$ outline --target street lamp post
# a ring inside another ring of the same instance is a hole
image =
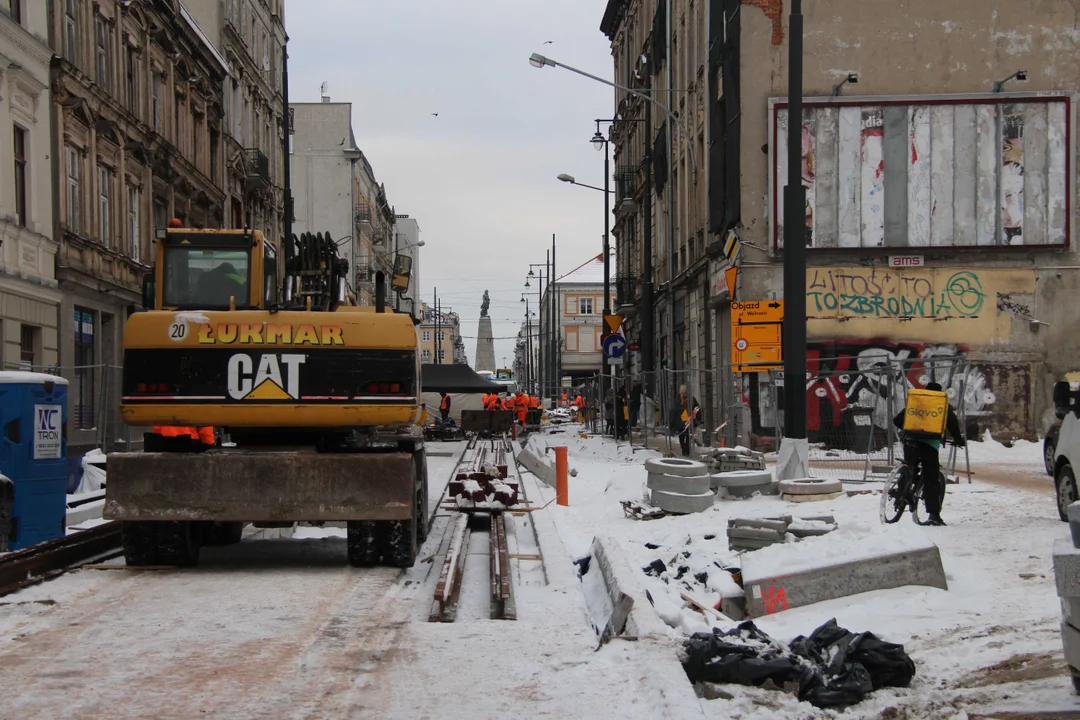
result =
[[[525,303],[526,344],[525,379],[524,387],[528,388],[530,392],[533,391],[532,343],[532,334],[531,317],[529,301],[527,296],[528,292],[521,295],[521,302]]]
[[[803,29],[802,0],[792,0],[789,30],[788,177],[785,192],[784,221],[784,281],[785,321],[783,325],[784,396],[784,429],[778,468],[778,479],[805,478],[809,470],[806,425],[806,325],[805,214],[806,192],[802,182],[803,58]]]
[[[596,131],[591,141],[595,149],[604,153],[604,232],[603,251],[604,273],[604,289],[603,312],[604,316],[611,315],[610,300],[610,175],[610,156],[609,141],[600,131],[599,127],[600,123],[609,121],[596,120]]]
[[[543,387],[546,383],[545,373],[549,371],[549,364],[542,351],[548,351],[550,344],[547,338],[544,324],[545,318],[550,322],[550,313],[545,313],[543,295],[545,278],[547,279],[550,287],[550,276],[545,273],[550,260],[550,250],[546,255],[546,260],[544,264],[530,263],[525,285],[526,288],[530,287],[530,280],[538,278],[539,284],[537,291],[539,312],[538,325],[538,344],[536,360],[540,368],[536,368],[536,383],[540,388],[542,393]],[[533,268],[545,268],[538,273]],[[540,337],[544,338],[542,343]]]

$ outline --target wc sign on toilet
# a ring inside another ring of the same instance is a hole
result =
[[[62,405],[34,405],[33,460],[62,459],[62,440],[63,428]]]

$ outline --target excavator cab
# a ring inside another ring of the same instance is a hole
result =
[[[157,259],[154,272],[143,278],[143,301],[145,309],[190,310],[223,310],[264,309],[276,304],[278,297],[277,264],[274,249],[258,230],[206,230],[177,228],[170,222],[170,227],[156,231]]]

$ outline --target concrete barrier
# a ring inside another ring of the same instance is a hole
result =
[[[516,452],[516,461],[527,470],[553,489],[556,484],[556,478],[554,466],[543,459],[538,457],[531,451],[523,448]]]
[[[895,550],[861,554],[857,546],[848,557],[840,558],[825,555],[809,561],[805,556],[798,557],[789,571],[775,554],[791,547],[812,546],[817,538],[794,545],[776,545],[762,552],[773,553],[763,557],[761,552],[744,554],[742,561],[742,575],[749,617],[758,617],[801,606],[870,591],[917,585],[948,589],[939,550],[932,541],[898,541]]]

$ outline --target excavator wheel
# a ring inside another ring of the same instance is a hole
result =
[[[155,523],[154,529],[159,563],[165,565],[174,565],[182,567],[192,567],[197,565],[200,553],[202,536],[200,524],[189,521],[171,521]]]
[[[208,546],[225,546],[235,544],[241,542],[244,526],[244,522],[230,522],[216,523],[212,522],[206,524],[203,528],[203,545]]]
[[[147,521],[124,521],[122,527],[122,543],[125,559],[128,566],[136,567],[158,565],[173,565],[183,567],[192,567],[198,563],[201,541],[201,529],[197,523],[186,521],[151,522]]]
[[[384,564],[392,567],[409,568],[414,564],[418,549],[416,520],[411,521],[385,521],[380,523],[380,530],[379,537]]]
[[[363,567],[375,565],[379,559],[379,548],[377,540],[377,523],[373,521],[348,521],[347,526],[347,550],[349,564],[356,567]]]
[[[158,565],[157,547],[153,530],[154,523],[137,521],[123,521],[121,527],[122,547],[127,567],[137,567]]]
[[[427,538],[429,522],[428,509],[428,488],[426,454],[421,451],[414,453],[414,462],[416,466],[417,500],[417,544],[422,545]]]

